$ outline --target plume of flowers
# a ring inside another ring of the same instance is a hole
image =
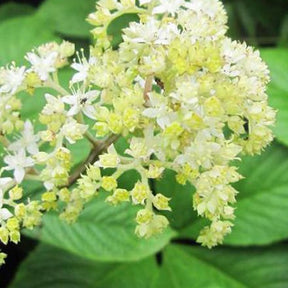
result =
[[[87,202],[96,197],[100,190],[106,190],[108,194],[106,201],[114,205],[126,202],[139,206],[136,221],[135,233],[140,237],[147,238],[164,230],[169,224],[168,219],[160,213],[164,209],[172,212],[169,204],[170,198],[154,191],[149,185],[150,180],[159,180],[166,169],[175,171],[175,180],[183,185],[188,181],[196,188],[191,206],[200,216],[208,219],[211,223],[201,231],[197,241],[210,248],[222,242],[224,237],[232,229],[237,191],[231,185],[242,178],[234,163],[244,154],[259,154],[273,139],[271,128],[275,119],[275,112],[267,103],[266,87],[269,81],[269,72],[258,51],[246,45],[232,40],[225,36],[227,29],[227,17],[221,1],[215,0],[144,0],[137,2],[133,0],[99,0],[97,4],[97,11],[88,16],[88,21],[95,27],[92,31],[96,43],[91,47],[89,57],[85,57],[83,52],[77,54],[77,58],[70,64],[69,59],[74,53],[74,45],[65,41],[60,44],[52,42],[36,48],[25,56],[30,66],[17,67],[15,63],[0,69],[0,141],[5,148],[6,154],[0,176],[0,240],[6,244],[9,240],[16,243],[20,240],[20,228],[25,227],[31,229],[40,223],[42,214],[52,209],[60,211],[60,217],[69,222],[75,221]],[[19,92],[26,91],[33,96],[35,89],[49,87],[51,92],[43,94],[46,103],[35,120],[23,119],[21,113],[23,97],[19,97]],[[116,47],[106,29],[120,15],[137,13],[139,21],[130,23],[122,32],[122,42]],[[78,169],[71,172],[73,154],[70,147],[83,138],[87,138],[91,143],[91,153]],[[22,183],[27,179],[43,182],[43,192],[40,200],[24,200]],[[140,176],[131,191],[118,187],[118,178],[129,170],[136,170]],[[66,90],[58,81],[58,70],[69,64],[75,71]],[[120,137],[125,138],[129,147],[121,154],[112,144]],[[0,262],[4,262],[4,254],[0,254]],[[108,168],[113,173],[102,173]]]

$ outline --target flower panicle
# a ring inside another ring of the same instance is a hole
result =
[[[88,22],[94,26],[95,44],[91,47],[89,58],[81,51],[73,62],[69,59],[75,52],[74,44],[64,41],[59,44],[55,42],[44,44],[27,53],[28,65],[19,67],[14,63],[0,69],[0,141],[5,149],[4,164],[0,172],[0,240],[5,244],[9,241],[16,243],[20,240],[20,228],[31,229],[40,224],[43,213],[52,210],[59,211],[60,217],[71,223],[75,221],[87,203],[102,193],[107,193],[106,201],[112,205],[138,205],[135,233],[140,237],[148,238],[163,231],[169,224],[168,218],[161,211],[171,211],[172,191],[154,191],[149,183],[160,180],[166,169],[176,172],[175,180],[183,186],[189,181],[196,189],[191,204],[200,216],[209,220],[210,224],[202,229],[197,241],[210,248],[219,244],[232,229],[237,192],[232,184],[242,178],[235,165],[235,160],[239,160],[243,154],[260,154],[273,139],[272,127],[275,120],[275,111],[269,106],[266,91],[270,78],[268,69],[257,50],[227,37],[227,16],[222,3],[217,0],[174,1],[170,0],[113,0],[105,1],[99,0],[96,5],[97,11],[88,15]],[[116,48],[107,28],[115,18],[128,13],[136,13],[139,17],[139,22],[131,22],[122,31],[122,41]],[[25,104],[25,97],[18,97],[23,91],[27,97],[43,97],[45,103],[34,120],[23,117],[21,112]],[[27,180],[42,182],[43,192],[40,200],[25,199],[22,184]],[[75,147],[85,140],[90,146],[90,154],[79,166],[75,166]],[[121,187],[119,179],[123,174],[132,170],[136,171],[139,177],[130,190]],[[67,83],[62,85],[58,78],[59,69],[69,65],[74,73]],[[113,144],[120,136],[127,141],[126,151],[120,151]],[[49,92],[35,95],[37,88],[49,88]],[[0,264],[6,256],[0,252]]]

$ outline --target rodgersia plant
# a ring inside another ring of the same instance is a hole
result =
[[[230,185],[242,178],[235,165],[243,154],[257,155],[274,139],[270,127],[274,123],[275,111],[267,105],[266,85],[269,81],[269,72],[257,50],[225,37],[227,17],[221,2],[217,0],[138,0],[99,0],[97,6],[97,11],[89,15],[88,22],[97,27],[92,30],[96,43],[91,47],[89,59],[81,52],[72,63],[68,60],[74,53],[74,45],[65,41],[59,44],[53,42],[42,45],[26,55],[29,66],[17,67],[15,63],[0,69],[0,139],[5,151],[0,181],[0,239],[3,243],[20,241],[20,228],[31,229],[40,224],[43,213],[50,210],[57,210],[62,218],[70,223],[75,221],[87,202],[93,199],[99,193],[107,193],[106,201],[115,206],[125,201],[139,206],[135,224],[135,233],[140,237],[148,238],[163,231],[169,224],[167,218],[160,214],[162,210],[171,210],[169,203],[170,199],[159,193],[155,194],[149,185],[151,179],[159,180],[166,169],[175,171],[175,180],[183,185],[189,181],[196,189],[191,206],[201,216],[210,220],[210,224],[201,231],[197,241],[210,248],[222,242],[224,237],[231,231],[237,191]],[[22,98],[17,95],[24,90],[32,95],[40,87],[50,88],[51,92],[43,95],[46,103],[35,120],[21,118]],[[122,30],[122,43],[117,47],[113,46],[107,28],[113,20],[124,14],[138,13],[139,21],[130,23],[128,27]],[[91,150],[87,159],[71,173],[73,154],[68,148],[85,136],[91,143]],[[43,182],[43,192],[39,201],[23,198],[23,184],[26,180]],[[118,178],[124,173],[131,170],[137,171],[139,178],[131,191],[118,187]],[[58,70],[69,64],[75,71],[67,91],[58,80]],[[125,138],[129,146],[123,155],[112,145],[119,137]],[[1,253],[0,262],[4,262],[5,255]]]

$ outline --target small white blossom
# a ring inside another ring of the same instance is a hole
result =
[[[190,145],[190,146],[186,148],[185,153],[181,154],[175,159],[175,163],[183,164],[188,162],[191,167],[197,168],[201,166],[207,169],[211,168],[215,155],[221,151],[221,145],[212,141],[212,138],[207,131],[201,131],[196,137],[194,141]]]
[[[25,58],[30,62],[32,66],[31,70],[38,74],[38,75],[42,81],[46,81],[49,77],[49,73],[55,72],[56,71],[56,67],[55,67],[58,54],[58,53],[54,51],[46,54],[48,55],[38,56],[36,53],[28,52]]]
[[[68,118],[68,119],[64,125],[61,130],[64,136],[65,136],[69,143],[73,144],[78,140],[82,138],[83,138],[84,133],[87,131],[88,127],[87,125],[82,124],[78,123],[75,119],[71,118]]]
[[[154,151],[149,151],[148,147],[147,147],[144,139],[140,138],[133,137],[130,143],[130,148],[125,150],[125,153],[132,156],[133,158],[138,159],[148,159],[152,153]]]
[[[3,206],[3,193],[0,189],[0,225],[1,223],[1,222],[6,220],[13,216],[13,214],[6,208],[1,207]]]
[[[100,167],[107,168],[116,168],[120,162],[120,160],[117,152],[113,144],[109,146],[107,150],[107,153],[104,154],[99,156],[99,161],[96,162],[96,165]]]
[[[61,99],[54,96],[50,94],[46,93],[45,96],[46,102],[47,102],[43,109],[42,108],[42,113],[45,115],[52,115],[56,113],[57,114],[62,114],[65,110],[64,104],[63,103]]]
[[[80,63],[75,62],[70,66],[77,71],[72,78],[71,81],[72,84],[84,81],[87,79],[88,73],[91,66],[92,65],[96,63],[96,58],[91,56],[87,62],[87,59],[83,56],[81,60],[79,56],[78,58]]]
[[[139,0],[139,2],[140,6],[151,3],[153,0]]]
[[[149,97],[151,105],[151,107],[145,109],[142,114],[147,117],[150,118],[156,118],[156,120],[159,126],[163,129],[168,125],[172,123],[176,116],[173,112],[174,111],[169,111],[169,109],[167,106],[167,102],[165,98],[153,93],[149,93]]]
[[[3,221],[4,221],[8,219],[14,215],[6,208],[1,208],[1,198],[0,200],[0,224],[2,220]],[[1,197],[1,190],[0,192],[0,199]]]
[[[142,43],[160,45],[168,45],[172,40],[174,38],[179,35],[179,31],[177,27],[174,23],[169,23],[161,26],[161,22],[153,18],[151,18],[144,24],[132,22],[128,28],[124,29],[124,33],[123,38],[126,42],[137,43]]]
[[[32,123],[28,120],[26,120],[24,124],[24,128],[21,134],[21,138],[14,142],[9,145],[8,149],[12,151],[17,151],[24,148],[32,155],[38,153],[39,149],[38,148],[37,142],[40,138],[38,134],[34,134],[34,131]]]
[[[168,13],[174,16],[177,11],[185,1],[181,0],[168,1],[166,0],[160,0],[160,2],[161,4],[153,9],[152,13],[155,14],[161,14]]]
[[[4,193],[13,183],[14,182],[12,178],[8,177],[2,177],[4,178],[0,178],[0,223],[1,225],[1,221],[6,220],[12,216],[12,214],[8,209],[4,208],[3,207],[3,203]]]
[[[25,78],[25,70],[26,68],[24,66],[20,67],[16,67],[12,64],[9,68],[0,70],[0,93],[9,93],[13,94],[17,92],[18,89],[22,84]]]
[[[71,92],[74,94],[65,96],[62,99],[63,102],[70,105],[71,107],[69,111],[67,113],[68,116],[73,116],[77,114],[82,111],[86,116],[92,119],[95,119],[95,115],[96,113],[95,108],[92,103],[97,99],[100,93],[100,92],[96,90],[92,90],[87,92],[82,92],[80,88],[79,90],[75,91],[75,90]]]
[[[8,155],[4,157],[4,162],[9,165],[4,168],[4,169],[9,171],[10,170],[14,170],[13,174],[17,183],[21,183],[24,178],[25,174],[25,168],[34,166],[34,161],[31,157],[27,157],[24,149],[20,149],[13,155]]]
[[[1,191],[5,191],[13,184],[14,180],[10,177],[4,177],[0,178],[0,189]]]
[[[219,1],[209,0],[201,1],[197,0],[193,0],[188,2],[184,1],[183,2],[183,3],[185,7],[192,10],[201,15],[201,13],[205,14],[212,18],[212,19],[215,18],[215,17],[222,7],[223,6],[221,2]]]

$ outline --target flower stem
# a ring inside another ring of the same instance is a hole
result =
[[[146,79],[145,83],[143,96],[145,101],[145,106],[148,106],[149,101],[150,99],[149,100],[149,96],[148,94],[152,91],[152,87],[154,78],[154,75],[149,75]]]
[[[94,146],[92,147],[96,147],[98,145],[99,141],[96,140],[91,133],[87,130],[84,134],[84,137]],[[81,112],[76,115],[76,119],[79,123],[84,124],[85,124],[84,117],[83,119],[83,115]]]
[[[45,86],[53,89],[58,92],[63,96],[69,95],[70,93],[60,85],[54,81],[50,79],[48,80],[47,80],[45,84],[47,85]]]
[[[68,182],[67,187],[69,187],[75,183],[80,176],[86,169],[86,168],[89,164],[93,164],[94,162],[98,160],[99,156],[100,155],[113,143],[119,138],[119,135],[115,135],[113,134],[105,140],[101,141],[98,141],[97,146],[94,147],[91,151],[86,160],[82,163],[78,169],[74,171],[69,178]]]

